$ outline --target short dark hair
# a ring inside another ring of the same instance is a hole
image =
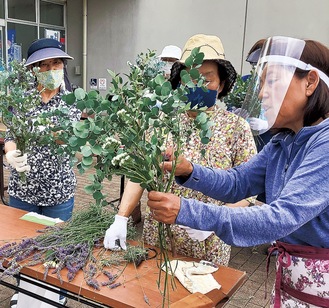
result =
[[[311,96],[310,96],[306,105],[304,116],[304,126],[309,126],[321,118],[324,119],[329,116],[329,88],[327,84],[326,84],[321,78],[317,87]],[[311,40],[305,40],[305,46],[301,56],[300,60],[317,68],[328,76],[329,76],[329,49],[324,45],[319,42]],[[307,75],[309,71],[302,70],[297,68],[295,72],[295,76],[301,79]]]

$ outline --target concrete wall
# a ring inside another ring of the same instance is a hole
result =
[[[82,13],[83,15],[82,4],[82,0],[68,0],[67,3],[66,19],[67,21],[67,34],[66,38],[67,44],[67,50],[68,54],[75,58],[72,60],[68,61],[68,72],[71,83],[82,86],[82,67],[83,57],[82,53],[83,47],[83,20]],[[75,67],[80,67],[81,73],[78,75],[75,74]],[[89,60],[92,61],[92,59]]]
[[[162,0],[88,0],[88,47],[87,84],[91,78],[107,77],[109,83],[107,68],[111,69],[117,72],[127,72],[126,60],[134,61],[137,55],[150,49],[158,50],[159,54],[164,46],[170,44],[178,45],[182,48],[188,38],[197,33],[211,34],[219,36],[223,42],[227,59],[231,61],[239,73],[249,73],[250,67],[245,61],[246,54],[250,48],[258,39],[274,35],[280,35],[316,39],[329,46],[329,0],[319,0],[312,2],[308,0]],[[82,0],[68,0],[68,50],[75,58],[73,66],[82,65]],[[81,76],[74,76],[70,78],[81,86],[82,81]]]

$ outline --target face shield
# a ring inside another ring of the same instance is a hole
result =
[[[311,70],[310,66],[299,60],[306,43],[302,40],[285,37],[276,36],[266,40],[260,53],[260,56],[254,72],[250,78],[251,78],[244,102],[242,106],[240,115],[246,119],[249,123],[254,135],[262,134],[274,126],[281,107],[297,67],[306,70]]]

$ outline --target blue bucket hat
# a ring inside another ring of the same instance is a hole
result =
[[[38,40],[37,40],[32,43],[28,49],[27,56],[27,60],[24,66],[28,66],[41,61],[54,58],[70,59],[74,58],[68,55],[68,54],[64,52],[64,45],[60,42],[54,39],[46,38],[42,38]]]

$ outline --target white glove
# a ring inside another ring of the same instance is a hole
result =
[[[257,118],[249,118],[249,121],[248,119],[251,128],[254,130],[256,130],[260,131],[268,128],[268,122],[264,120]]]
[[[190,228],[190,227],[179,225],[179,227],[183,229],[187,232],[189,236],[192,240],[203,241],[207,239],[212,233],[213,235],[213,231],[204,231]]]
[[[118,250],[121,248],[120,247],[125,250],[126,250],[126,246],[127,228],[128,218],[123,216],[117,215],[115,215],[115,219],[113,223],[107,230],[105,234],[104,241],[104,247],[108,249],[114,250]],[[119,240],[120,246],[117,245],[117,241],[115,240]]]
[[[28,166],[27,159],[27,154],[23,154],[25,155],[21,156],[21,151],[19,150],[13,150],[6,153],[6,159],[9,164],[15,169],[19,172],[25,172],[30,171],[31,168],[29,164]]]

